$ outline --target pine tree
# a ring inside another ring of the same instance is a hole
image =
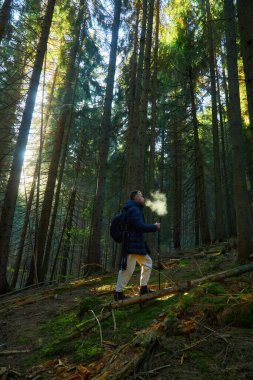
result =
[[[229,101],[228,105],[230,117],[230,125],[232,146],[233,170],[235,203],[237,228],[238,250],[238,260],[241,262],[246,262],[253,249],[253,227],[249,201],[246,182],[246,172],[244,158],[244,144],[242,126],[238,78],[237,55],[236,38],[235,15],[234,5],[232,0],[225,0],[224,5],[226,40],[227,57],[228,79]]]
[[[7,273],[7,265],[9,254],[9,246],[13,220],[21,173],[24,157],[23,153],[26,147],[36,98],[42,67],[47,46],[47,43],[53,15],[56,0],[53,0],[48,3],[42,27],[41,34],[29,87],[22,119],[16,144],[9,178],[1,214],[0,225],[0,293],[4,293],[8,290]]]

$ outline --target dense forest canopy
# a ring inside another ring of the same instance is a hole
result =
[[[158,250],[164,253],[236,237],[238,246],[238,261],[247,262],[253,247],[252,204],[253,172],[253,68],[253,32],[252,28],[253,4],[251,0],[107,0],[1,0],[0,25],[0,87],[0,144],[0,292],[5,293],[11,289],[52,281],[63,281],[102,269],[108,270],[116,266],[119,249],[108,236],[111,217],[120,210],[132,189],[142,189],[147,197],[146,219],[151,222],[161,220],[162,226],[158,241],[149,241],[154,256]],[[166,212],[160,209],[161,205],[167,206]]]

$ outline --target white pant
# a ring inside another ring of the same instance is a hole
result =
[[[116,289],[117,292],[121,292],[123,289],[128,283],[135,269],[136,263],[137,261],[140,266],[141,266],[140,285],[141,286],[146,286],[149,280],[151,274],[152,266],[152,260],[150,256],[146,254],[147,255],[133,254],[128,254],[127,259],[127,269],[122,271],[122,270],[119,271],[118,276],[117,282]]]

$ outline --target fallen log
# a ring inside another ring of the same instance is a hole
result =
[[[158,298],[160,298],[180,292],[188,290],[195,286],[206,282],[213,281],[217,281],[225,279],[231,277],[240,275],[248,272],[253,271],[253,264],[246,264],[248,265],[243,265],[226,271],[220,272],[213,274],[197,279],[189,281],[182,282],[182,283],[172,287],[166,288],[150,293],[140,296],[132,297],[126,300],[118,301],[113,302],[106,306],[110,309],[116,309],[135,304],[139,303],[139,304]]]
[[[22,353],[28,353],[31,351],[29,350],[2,350],[4,351],[0,351],[0,356],[5,355],[14,355]]]

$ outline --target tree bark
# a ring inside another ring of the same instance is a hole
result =
[[[48,39],[50,29],[56,0],[53,0],[48,3],[42,27],[41,35],[38,47],[33,70],[31,78],[23,115],[19,131],[9,178],[1,214],[0,227],[0,293],[4,293],[8,290],[7,273],[7,265],[9,254],[9,246],[12,228],[14,213],[23,163],[24,159],[24,152],[26,148],[37,92]]]
[[[80,0],[80,5],[75,27],[75,39],[73,43],[67,68],[66,78],[64,88],[64,93],[62,109],[57,123],[55,139],[50,163],[42,207],[38,230],[38,244],[35,248],[35,270],[37,273],[38,281],[40,282],[44,280],[43,264],[46,242],[52,207],[56,181],[58,168],[62,149],[64,135],[66,136],[67,132],[66,131],[69,120],[75,86],[76,80],[76,59],[80,43],[80,37],[85,10],[85,0]],[[34,281],[36,279],[33,279],[29,276],[28,282]]]
[[[223,241],[222,222],[222,197],[221,176],[220,161],[219,138],[218,124],[217,109],[217,94],[216,87],[215,64],[215,60],[213,34],[212,19],[209,0],[206,0],[207,18],[208,31],[209,53],[209,62],[210,70],[211,88],[212,110],[212,124],[213,146],[214,168],[214,176],[215,198],[215,240],[219,241]]]
[[[105,186],[107,167],[107,160],[109,148],[109,141],[111,129],[111,113],[116,64],[118,37],[122,0],[115,0],[114,15],[112,30],[111,45],[109,63],[106,84],[106,90],[103,113],[101,124],[101,137],[99,149],[99,161],[96,193],[94,199],[92,217],[92,225],[90,237],[88,255],[87,260],[87,264],[95,264],[93,269],[97,269],[100,264],[100,242],[102,230],[105,192]]]
[[[252,26],[253,14],[253,4],[252,0],[237,0],[238,19],[240,32],[240,42],[242,55],[243,59],[243,63],[245,75],[248,106],[252,144],[253,142],[253,69],[252,71],[253,63],[253,30]]]
[[[233,171],[234,179],[234,189],[236,216],[237,228],[238,252],[238,262],[244,262],[248,260],[249,256],[253,251],[253,227],[246,182],[246,171],[244,157],[244,145],[241,115],[238,77],[237,56],[236,36],[235,15],[234,5],[232,0],[225,0],[224,4],[225,22],[227,57],[228,79],[229,100],[230,128],[231,132]]]
[[[231,229],[230,230],[229,236],[236,236],[236,231],[235,210],[234,201],[233,190],[233,186],[230,186],[230,183],[232,183],[233,179],[229,175],[230,173],[228,173],[228,179],[229,178],[231,178],[229,183],[228,184],[228,188],[227,193],[229,194],[228,198],[230,201],[229,208],[230,216],[230,220],[229,225]],[[232,160],[230,149],[231,145],[230,139],[229,137],[231,137],[230,128],[231,121],[230,118],[230,114],[231,113],[227,112],[227,128],[228,133],[224,133],[224,144],[225,152],[227,152],[228,160],[228,162],[231,162]],[[223,79],[222,83],[223,89],[225,95],[225,99],[226,109],[228,109],[229,105],[229,99],[227,81],[227,76],[224,67],[223,68]]]
[[[5,0],[2,6],[0,13],[0,44],[4,37],[10,19],[12,0]]]
[[[25,243],[30,217],[31,210],[33,202],[36,184],[41,163],[40,160],[40,154],[36,162],[32,185],[31,188],[28,200],[23,224],[18,248],[17,255],[15,263],[14,272],[12,279],[11,288],[15,288],[17,281],[18,277],[18,273],[20,268]],[[55,87],[58,69],[56,68],[53,79],[53,81],[45,113],[44,134],[45,134],[49,118]],[[43,140],[40,149],[41,151],[44,144],[44,135],[43,136]]]
[[[229,191],[228,172],[227,155],[225,143],[225,132],[226,134],[225,127],[223,117],[223,109],[221,101],[220,85],[217,65],[216,64],[217,82],[217,90],[218,104],[220,124],[221,149],[222,167],[222,174],[224,190],[225,199],[224,200],[225,218],[226,232],[226,236],[228,237],[232,236],[232,230],[231,200],[231,196]]]
[[[0,153],[0,191],[1,197],[0,204],[2,208],[3,197],[8,181],[8,177],[12,161],[12,153],[14,149],[14,143],[16,135],[14,126],[17,121],[17,113],[18,105],[22,97],[22,86],[25,75],[25,70],[27,63],[27,58],[22,56],[21,51],[16,51],[13,60],[13,64],[7,69],[5,81],[3,88],[1,90],[1,95],[0,104],[1,102],[0,117],[1,122],[0,131],[1,150]],[[19,66],[21,61],[21,68]]]
[[[253,2],[249,0],[237,0],[238,21],[239,25],[240,35],[240,42],[245,78],[248,108],[249,122],[250,120],[249,131],[248,145],[249,155],[248,153],[249,158],[247,164],[247,170],[250,181],[251,191],[253,191],[253,163],[252,165],[253,157],[253,69],[252,71],[253,63],[253,32],[252,28],[253,8]]]
[[[192,75],[192,69],[193,68],[189,67],[189,75],[190,97],[191,105],[192,119],[194,131],[194,141],[195,163],[195,169],[196,171],[195,176],[195,180],[196,198],[198,202],[198,208],[199,222],[202,241],[203,244],[209,244],[211,240],[210,235],[208,224],[207,210],[205,194],[205,186],[204,169],[203,156],[201,150],[199,138],[197,113],[196,108],[194,90],[194,85]]]
[[[70,246],[71,234],[71,230],[73,218],[74,208],[75,206],[76,188],[73,188],[71,194],[70,201],[69,199],[68,212],[66,218],[66,223],[64,229],[64,234],[66,234],[66,238],[64,241],[64,245],[62,254],[61,265],[60,273],[59,273],[61,278],[65,278],[67,274],[67,267],[69,255]]]
[[[135,186],[133,173],[135,169],[135,119],[135,113],[137,90],[137,77],[136,79],[137,71],[137,62],[138,40],[138,35],[140,12],[140,0],[136,5],[136,11],[134,33],[134,43],[130,66],[130,74],[129,97],[128,124],[126,135],[126,160],[124,182],[124,188],[123,195],[124,199],[126,198]]]
[[[151,90],[152,98],[151,131],[150,142],[150,156],[149,160],[148,187],[148,192],[154,190],[155,163],[155,149],[157,122],[157,85],[158,63],[158,55],[159,35],[160,13],[160,0],[157,0],[156,7],[156,14],[155,37],[155,42],[153,56],[153,65],[152,86]]]
[[[136,161],[135,179],[136,187],[142,190],[144,185],[145,179],[145,172],[144,168],[145,158],[146,145],[147,125],[148,101],[148,97],[150,84],[150,70],[151,56],[152,36],[153,24],[154,4],[154,0],[151,0],[147,3],[149,4],[148,17],[147,31],[146,35],[145,58],[144,63],[143,82],[141,95],[140,112],[140,119],[138,131],[135,135],[137,139],[137,145],[136,150],[137,154]],[[138,123],[138,118],[135,122]]]
[[[176,121],[173,127],[173,145],[172,143],[173,149],[173,242],[175,250],[181,250],[181,223],[182,193],[182,163],[181,156],[182,158],[181,149],[180,127]]]

